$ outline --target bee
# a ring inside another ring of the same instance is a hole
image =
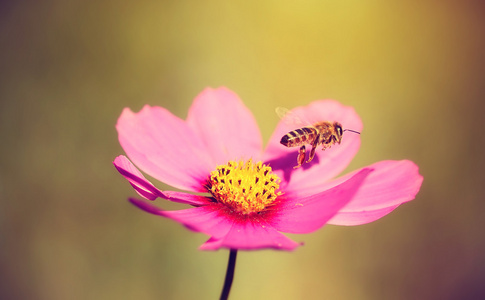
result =
[[[299,153],[297,159],[298,165],[293,168],[299,168],[304,162],[306,154],[306,144],[311,144],[312,148],[308,159],[306,162],[308,163],[312,161],[315,155],[316,148],[321,144],[322,146],[322,150],[325,150],[336,144],[340,144],[342,139],[343,132],[347,131],[359,134],[361,133],[357,131],[348,129],[344,129],[340,123],[336,121],[320,121],[313,124],[308,123],[308,125],[289,132],[281,138],[280,143],[287,147],[295,147],[300,146]],[[277,114],[286,121],[291,123],[300,124],[304,123],[294,114],[284,108],[278,107],[276,110]]]

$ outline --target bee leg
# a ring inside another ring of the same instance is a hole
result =
[[[322,143],[322,150],[327,150],[325,149],[331,148],[332,144],[332,137],[330,137],[330,138]]]
[[[313,159],[315,155],[315,154],[319,141],[318,137],[317,140],[316,138],[312,145],[312,148],[310,153],[309,158],[307,161],[307,163],[311,162]]]
[[[303,163],[305,159],[305,154],[306,150],[305,145],[304,145],[300,147],[299,152],[297,159],[298,165],[293,168],[299,168]]]

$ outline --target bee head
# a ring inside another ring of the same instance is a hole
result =
[[[334,122],[334,127],[336,135],[335,136],[336,142],[340,144],[342,138],[343,130],[343,129],[341,124],[337,122]]]

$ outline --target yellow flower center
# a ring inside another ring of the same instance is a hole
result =
[[[245,162],[241,161],[237,162],[233,161],[229,161],[226,165],[221,165],[211,172],[207,187],[209,191],[217,201],[235,210],[244,214],[259,212],[263,210],[274,202],[277,197],[282,194],[279,190],[280,178],[272,172],[271,167],[260,162],[254,164],[251,159]]]

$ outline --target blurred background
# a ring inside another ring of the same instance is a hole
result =
[[[114,125],[124,106],[137,111],[145,104],[164,106],[183,119],[193,99],[205,86],[226,86],[237,92],[254,114],[267,141],[278,120],[273,108],[305,105],[316,99],[332,98],[354,107],[364,121],[361,150],[347,170],[358,168],[383,159],[411,159],[419,165],[425,181],[416,199],[378,221],[358,227],[327,226],[313,234],[290,236],[306,244],[292,253],[272,251],[240,252],[231,299],[485,299],[485,234],[484,133],[485,7],[481,1],[171,1],[141,1],[126,3],[111,1],[50,0],[44,1],[1,1],[0,12],[0,299],[218,299],[222,285],[229,251],[203,252],[196,249],[208,237],[190,232],[174,222],[143,213],[125,201],[136,194],[111,163],[122,152]],[[158,201],[162,208],[179,208]]]

